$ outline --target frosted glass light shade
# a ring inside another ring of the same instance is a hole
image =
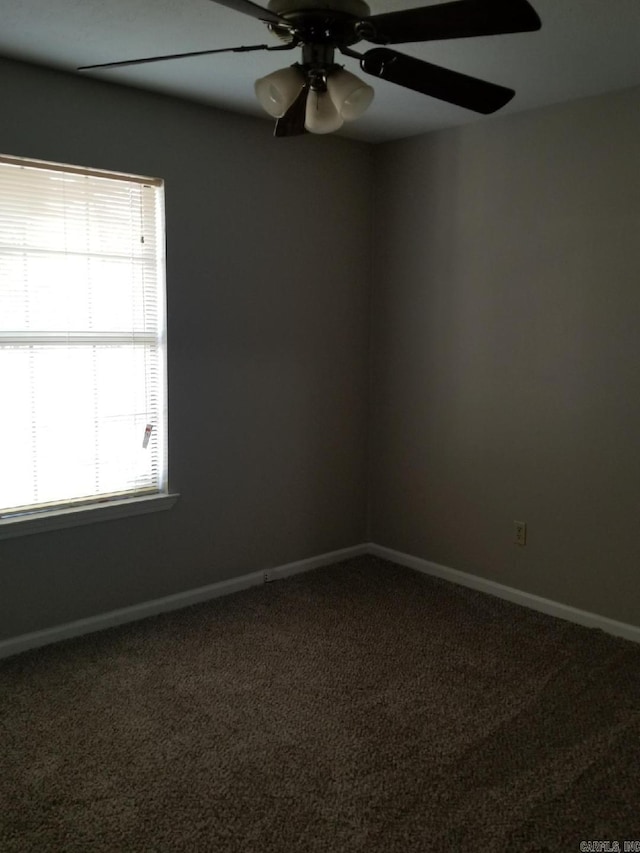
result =
[[[328,76],[327,87],[329,94],[341,118],[348,121],[356,119],[362,115],[370,105],[374,96],[374,89],[346,70],[341,69]]]
[[[273,117],[281,119],[295,100],[305,82],[303,74],[297,69],[293,67],[288,67],[274,72],[255,81],[255,90],[256,96],[262,107]]]
[[[321,92],[310,90],[307,97],[305,120],[305,128],[310,132],[318,134],[330,133],[339,129],[343,124],[343,120],[339,114],[328,92]]]

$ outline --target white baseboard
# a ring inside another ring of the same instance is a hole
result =
[[[640,627],[616,621],[604,616],[575,608],[547,599],[474,575],[444,566],[373,543],[362,544],[272,568],[268,567],[239,577],[138,604],[35,632],[0,641],[0,659],[63,640],[90,633],[182,608],[246,589],[264,583],[267,572],[270,580],[278,580],[361,555],[370,554],[428,575],[433,576],[495,596],[546,614],[591,628],[597,628],[640,644]]]
[[[428,575],[433,576],[486,593],[552,616],[588,627],[600,629],[608,633],[640,644],[640,627],[620,622],[598,614],[582,610],[474,575],[444,566],[373,543],[369,543],[366,548],[367,552],[373,555],[407,567]]]
[[[265,583],[265,572],[268,572],[269,580],[277,580],[367,553],[367,545],[359,545],[272,568],[266,568],[235,578],[108,612],[39,631],[21,635],[0,642],[0,659],[60,641],[175,610]]]

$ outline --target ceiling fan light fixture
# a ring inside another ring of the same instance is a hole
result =
[[[327,81],[327,90],[341,118],[346,121],[354,120],[363,115],[370,105],[374,97],[374,89],[362,81],[355,75],[343,69],[339,69],[328,76]]]
[[[281,69],[259,79],[255,81],[255,93],[258,100],[265,111],[275,118],[283,117],[300,92],[305,82],[304,76],[298,68],[293,66]]]
[[[299,136],[305,132],[330,133],[340,128],[344,122],[360,118],[375,97],[373,89],[335,63],[335,52],[360,60],[360,69],[371,76],[456,106],[486,115],[501,109],[515,96],[515,90],[430,63],[392,49],[386,45],[530,32],[541,29],[541,21],[529,0],[427,0],[427,6],[370,14],[369,4],[363,0],[267,0],[267,9],[253,0],[212,0],[216,3],[263,22],[284,44],[251,44],[136,58],[78,67],[78,71],[129,66],[208,55],[260,51],[286,51],[301,47],[301,63],[279,70],[257,80],[254,87],[257,99],[268,114],[277,119],[274,136]],[[360,53],[350,46],[366,40],[377,46]]]
[[[319,134],[325,134],[337,131],[343,124],[343,120],[328,92],[310,89],[306,102],[305,125],[306,130],[312,133]]]

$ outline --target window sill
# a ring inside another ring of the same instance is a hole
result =
[[[13,518],[0,520],[0,540],[52,530],[77,526],[166,510],[170,509],[177,502],[179,495],[175,493],[125,499],[82,507],[76,507]]]

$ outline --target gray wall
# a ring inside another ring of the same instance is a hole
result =
[[[640,625],[640,244],[640,89],[480,123],[467,127],[376,148],[375,273],[373,299],[370,536],[377,543],[620,620]],[[528,522],[529,541],[524,550],[512,544],[514,518]]]
[[[183,496],[169,512],[0,541],[0,638],[28,632],[362,542],[365,537],[366,441],[371,184],[372,160],[369,147],[337,138],[272,139],[270,123],[223,113],[192,104],[2,60],[0,64],[0,152],[162,177],[166,182],[171,486]]]
[[[372,541],[585,609],[639,625],[640,512],[640,176],[637,153],[640,136],[640,90],[601,97],[372,148],[332,137],[273,141],[268,123],[12,62],[0,61],[0,152],[165,177],[168,238],[170,444],[171,486],[183,496],[169,512],[0,541],[0,639],[366,541]],[[530,537],[525,550],[512,545],[512,521],[526,520]],[[369,264],[374,220],[374,273]]]

